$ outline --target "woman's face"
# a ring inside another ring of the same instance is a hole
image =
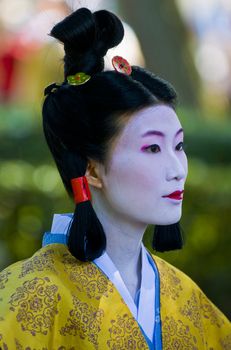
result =
[[[110,165],[107,173],[102,172],[101,177],[103,184],[104,197],[110,209],[116,211],[116,214],[141,223],[149,224],[166,225],[175,223],[180,220],[182,209],[182,200],[171,199],[162,197],[176,191],[180,191],[184,190],[184,186],[188,171],[187,158],[182,146],[183,138],[183,133],[181,124],[174,110],[168,106],[164,105],[155,105],[144,109],[136,113],[131,117],[116,141],[111,152]]]

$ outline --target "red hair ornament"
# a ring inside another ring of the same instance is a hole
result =
[[[132,71],[132,69],[130,65],[127,60],[120,56],[114,56],[112,59],[112,64],[115,70],[118,72],[128,75],[130,75]]]
[[[89,187],[87,180],[85,176],[80,177],[71,179],[72,191],[73,191],[74,199],[75,203],[77,204],[90,200],[91,202],[91,195]]]

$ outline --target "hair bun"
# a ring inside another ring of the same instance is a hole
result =
[[[124,29],[122,24],[119,18],[112,13],[108,11],[104,10],[101,10],[94,13],[95,20],[97,25],[96,49],[104,56],[110,48],[117,46],[122,40],[124,35]]]
[[[81,8],[71,14],[52,28],[50,35],[52,36],[64,44],[65,55],[64,59],[65,67],[65,75],[74,74],[79,71],[83,71],[90,74],[102,71],[104,67],[104,62],[103,58],[109,49],[117,45],[122,41],[124,34],[123,26],[119,18],[112,13],[106,10],[97,11],[93,13],[88,8]]]

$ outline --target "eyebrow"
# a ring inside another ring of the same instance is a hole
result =
[[[150,130],[146,132],[142,135],[141,136],[143,137],[151,135],[155,135],[164,137],[167,136],[163,133],[159,131],[155,130]],[[182,127],[181,129],[180,129],[176,132],[175,137],[179,134],[184,131]]]

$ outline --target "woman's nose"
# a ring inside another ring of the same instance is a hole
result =
[[[184,159],[180,159],[174,154],[173,156],[169,157],[167,165],[166,177],[167,181],[171,181],[173,179],[179,180],[186,179],[187,173],[187,158],[185,157]]]

